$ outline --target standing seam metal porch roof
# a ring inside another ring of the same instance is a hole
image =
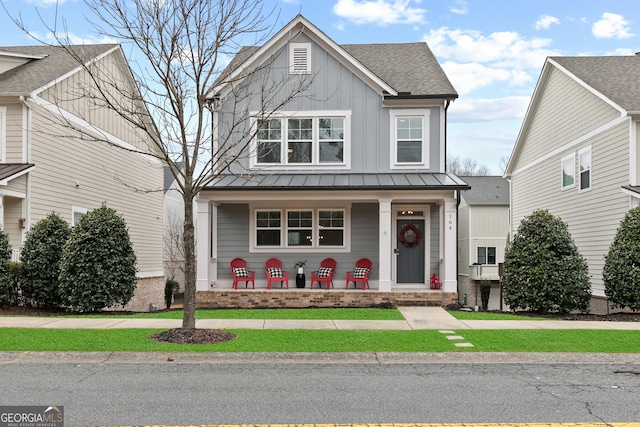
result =
[[[219,177],[203,191],[221,191],[230,190],[237,191],[268,190],[288,191],[301,190],[429,190],[457,190],[470,189],[469,185],[455,175],[444,173],[347,173],[309,174],[280,173],[276,174],[232,175],[226,174]]]

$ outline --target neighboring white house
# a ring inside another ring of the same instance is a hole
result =
[[[463,305],[472,306],[481,306],[479,284],[481,280],[491,280],[492,286],[488,308],[492,310],[505,309],[500,300],[499,265],[504,262],[504,255],[510,229],[509,222],[509,183],[505,178],[494,176],[463,176],[462,178],[472,189],[462,191],[458,211],[458,282],[459,302]]]
[[[85,213],[105,203],[123,216],[127,224],[136,255],[139,281],[135,296],[127,309],[146,310],[150,303],[161,305],[163,301],[164,276],[162,258],[163,202],[162,191],[162,164],[152,158],[116,147],[147,149],[148,138],[128,122],[101,105],[99,98],[81,96],[94,87],[85,68],[100,70],[102,75],[123,85],[135,87],[124,55],[119,44],[73,46],[76,55],[86,61],[82,65],[61,47],[43,46],[20,46],[0,47],[0,224],[7,233],[16,257],[31,226],[52,212],[58,213],[72,225]],[[109,140],[114,146],[96,141],[96,135]],[[74,125],[76,130],[62,124],[65,120]],[[136,190],[155,190],[147,193]]]
[[[229,264],[234,257],[243,257],[257,274],[256,287],[265,287],[264,264],[270,256],[281,259],[286,269],[295,275],[294,262],[306,259],[308,267],[316,269],[322,259],[330,256],[339,261],[334,279],[335,287],[345,289],[345,272],[353,270],[356,259],[369,258],[373,263],[370,288],[381,291],[408,289],[429,291],[429,277],[436,273],[444,286],[439,291],[455,301],[457,289],[456,262],[457,191],[468,187],[464,181],[445,171],[445,144],[447,107],[458,96],[426,43],[339,45],[300,14],[262,46],[244,47],[227,68],[211,96],[215,103],[215,140],[224,142],[235,114],[246,110],[251,116],[233,130],[255,135],[238,163],[225,165],[223,158],[218,165],[231,170],[199,193],[197,291],[233,287]],[[302,94],[274,109],[290,88],[305,80],[310,84]],[[268,106],[260,104],[260,100],[272,101]],[[268,86],[273,82],[285,82],[277,86]],[[403,236],[410,244],[402,244]]]
[[[602,276],[605,255],[626,212],[637,204],[640,197],[640,126],[640,56],[603,56],[599,57],[549,57],[545,63],[506,170],[505,175],[511,182],[512,233],[516,231],[522,219],[537,209],[546,209],[566,222],[579,250],[588,262],[593,295],[591,306],[593,312],[605,312],[607,307]]]

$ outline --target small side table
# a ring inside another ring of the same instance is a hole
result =
[[[297,274],[296,277],[296,287],[299,288],[305,288],[305,284],[306,278],[304,273],[302,274]]]

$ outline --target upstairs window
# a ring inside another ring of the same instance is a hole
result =
[[[331,114],[324,115],[306,114],[302,113],[291,116],[273,118],[266,120],[256,119],[256,139],[255,156],[252,160],[254,166],[271,165],[279,165],[295,167],[306,166],[346,166],[346,156],[349,140],[348,132],[349,116],[347,112],[328,112]]]
[[[571,188],[575,186],[575,155],[571,154],[561,159],[561,173],[562,171],[561,180],[561,188],[566,189]]]
[[[289,43],[289,68],[290,74],[311,74],[311,43]]]
[[[392,168],[407,168],[424,167],[428,165],[428,142],[427,144],[429,110],[398,110],[390,112],[392,121],[391,126],[392,130],[391,138],[392,144],[392,150],[391,154],[393,161]]]
[[[579,162],[580,190],[585,190],[591,188],[591,147],[586,147],[588,148],[583,149],[578,152]]]

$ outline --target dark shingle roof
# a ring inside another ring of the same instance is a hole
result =
[[[509,184],[507,179],[497,176],[465,176],[460,178],[470,185],[472,189],[462,191],[462,198],[470,205],[509,205]]]
[[[0,181],[6,180],[22,172],[26,171],[34,166],[34,164],[26,163],[6,163],[4,164],[0,164]]]
[[[457,93],[427,44],[422,42],[414,43],[366,44],[340,45],[344,50],[383,81],[392,87],[398,92],[409,93],[413,96],[450,97],[457,98]],[[216,81],[216,85],[222,82],[225,76],[239,66],[258,50],[259,46],[243,46]]]
[[[457,93],[426,43],[422,42],[414,43],[362,44],[341,45],[346,51],[380,78],[399,92],[407,92],[414,96],[425,95],[429,96],[444,95],[457,97]]]
[[[627,111],[640,111],[640,56],[610,56],[588,57],[551,57],[550,59],[556,62],[584,82]]]
[[[27,95],[79,67],[78,62],[67,52],[62,47],[40,45],[42,46],[0,46],[0,52],[9,52],[15,54],[38,55],[47,55],[42,59],[33,59],[25,64],[0,74],[0,96],[16,96]],[[113,44],[103,44],[101,45],[77,45],[71,47],[84,61],[88,61],[119,45]]]
[[[382,189],[405,190],[456,189],[468,188],[467,184],[455,175],[443,173],[382,173],[378,174],[346,173],[306,174],[297,174],[289,173],[272,175],[258,174],[250,176],[222,175],[209,186],[206,190],[231,190],[236,191],[247,190],[278,190],[377,190]]]

